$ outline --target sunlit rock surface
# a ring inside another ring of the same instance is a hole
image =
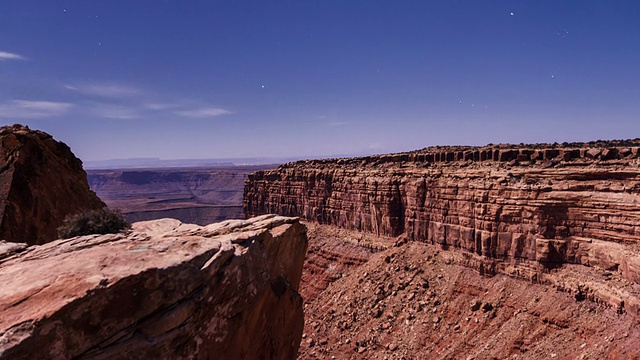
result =
[[[136,223],[129,234],[83,236],[24,248],[3,246],[5,256],[0,255],[0,359],[56,359],[79,358],[104,359],[126,358],[131,359],[215,359],[291,359],[296,357],[302,334],[303,320],[302,300],[298,292],[307,245],[306,228],[295,218],[268,215],[246,220],[232,220],[202,227],[168,219]]]

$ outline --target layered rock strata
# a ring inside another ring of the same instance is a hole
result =
[[[246,216],[268,213],[302,217],[315,222],[388,236],[403,236],[409,239],[439,244],[446,249],[460,250],[459,261],[488,274],[503,273],[539,281],[541,274],[566,263],[590,266],[617,272],[633,283],[640,283],[640,258],[638,252],[640,237],[640,176],[639,141],[621,142],[599,142],[561,146],[495,146],[479,148],[431,148],[410,153],[343,159],[303,161],[282,165],[278,169],[258,172],[250,176],[245,185],[244,211]],[[595,295],[591,296],[634,314],[640,310],[639,304],[626,302],[629,296]]]
[[[79,159],[75,157],[67,145],[54,139],[44,132],[32,130],[25,126],[14,125],[0,127],[0,240],[33,244],[41,244],[57,239],[57,230],[67,215],[89,210],[103,208],[105,205],[88,186],[86,174]]]
[[[307,246],[306,229],[297,219],[269,215],[246,220],[233,220],[201,227],[167,219],[137,223],[130,234],[84,236],[26,248],[0,247],[11,253],[7,257],[0,256],[0,282],[4,285],[0,297],[0,359],[65,359],[72,358],[95,359],[214,359],[292,359],[296,356],[303,329],[302,299],[297,292]]]

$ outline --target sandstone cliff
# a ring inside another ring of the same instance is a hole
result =
[[[636,286],[640,283],[640,257],[637,250],[640,237],[640,140],[578,144],[522,146],[499,145],[480,148],[461,147],[429,148],[415,152],[348,159],[318,160],[290,163],[273,170],[261,171],[251,175],[245,185],[244,211],[246,216],[268,213],[302,217],[315,222],[388,236],[403,236],[409,239],[439,244],[446,249],[457,250],[457,261],[487,274],[503,273],[540,282],[545,273],[566,263],[595,267],[618,273]],[[586,297],[638,315],[640,308],[637,297],[614,290],[587,287],[583,284],[555,285],[569,287]]]
[[[18,125],[0,127],[0,239],[12,242],[22,242],[30,244],[41,244],[57,239],[57,229],[67,215],[76,213],[84,209],[97,209],[106,206],[89,188],[85,172],[82,168],[82,162],[74,156],[68,146],[55,140],[44,132],[31,130],[27,127]]]
[[[176,220],[168,219],[137,223],[130,234],[84,236],[31,247],[6,250],[14,253],[6,257],[0,256],[0,283],[4,285],[0,297],[0,359],[63,359],[72,358],[95,359],[216,359],[295,359],[302,333],[303,323],[302,299],[297,292],[307,246],[306,229],[297,219],[274,216],[263,216],[248,220],[233,220],[203,227],[183,224]]]

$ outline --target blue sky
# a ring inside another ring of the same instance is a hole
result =
[[[82,160],[145,157],[169,159],[274,156],[317,156],[393,152],[435,145],[571,141],[640,137],[640,1],[444,1],[327,1],[0,1],[0,124],[22,123],[46,131],[70,145]]]

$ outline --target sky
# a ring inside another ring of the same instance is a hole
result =
[[[0,125],[19,123],[43,130],[69,145],[77,156],[86,161],[147,157],[167,159],[356,155],[405,151],[436,145],[483,145],[488,143],[557,142],[640,137],[640,1],[485,0],[379,1],[374,0],[204,1],[128,1],[0,0]]]

